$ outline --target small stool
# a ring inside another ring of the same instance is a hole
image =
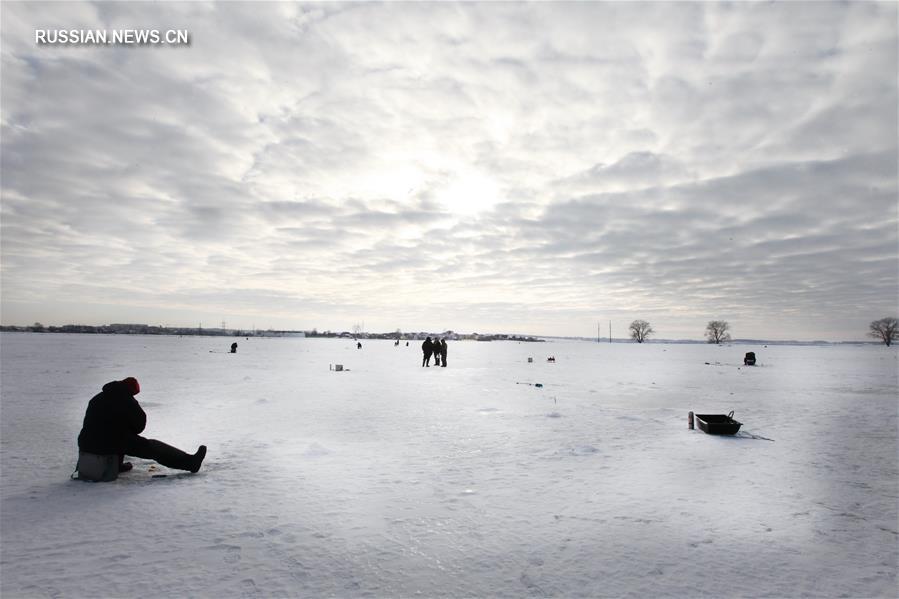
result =
[[[96,454],[80,451],[76,469],[78,473],[77,479],[94,482],[106,482],[116,480],[119,472],[119,463],[120,459],[117,454]]]

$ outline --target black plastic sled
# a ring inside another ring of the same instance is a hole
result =
[[[695,418],[701,430],[708,434],[717,435],[735,435],[743,424],[733,419],[734,412],[732,410],[728,415],[718,414],[696,414]]]

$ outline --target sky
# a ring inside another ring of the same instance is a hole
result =
[[[701,339],[708,320],[727,320],[734,338],[862,340],[872,320],[899,315],[899,219],[897,215],[897,3],[554,2],[550,3],[81,3],[2,2],[0,49],[0,319],[4,325],[142,323],[171,326],[336,330],[496,332],[572,336],[624,335],[631,320],[648,320],[660,339]],[[190,44],[37,44],[35,30],[188,30]]]

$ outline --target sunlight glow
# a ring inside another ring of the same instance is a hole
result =
[[[500,201],[500,186],[492,177],[473,169],[459,172],[450,183],[438,196],[439,200],[447,210],[454,214],[466,216],[475,215],[489,210]]]

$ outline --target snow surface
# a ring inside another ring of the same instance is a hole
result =
[[[449,342],[449,368],[420,368],[420,342],[365,341],[361,351],[349,340],[239,338],[238,354],[227,354],[230,338],[6,334],[0,335],[0,484],[0,592],[5,597],[337,596],[341,597],[524,596],[746,596],[895,597],[897,593],[897,461],[897,350],[880,346],[730,346],[646,344]],[[86,401],[107,381],[137,376],[148,421],[146,434],[193,452],[203,442],[210,452],[199,474],[179,474],[137,459],[134,471],[109,484],[70,481]],[[775,440],[713,437],[686,427],[688,412],[734,413],[746,431]],[[741,367],[745,351],[756,351],[759,367]],[[344,364],[349,372],[328,371],[333,363]]]

